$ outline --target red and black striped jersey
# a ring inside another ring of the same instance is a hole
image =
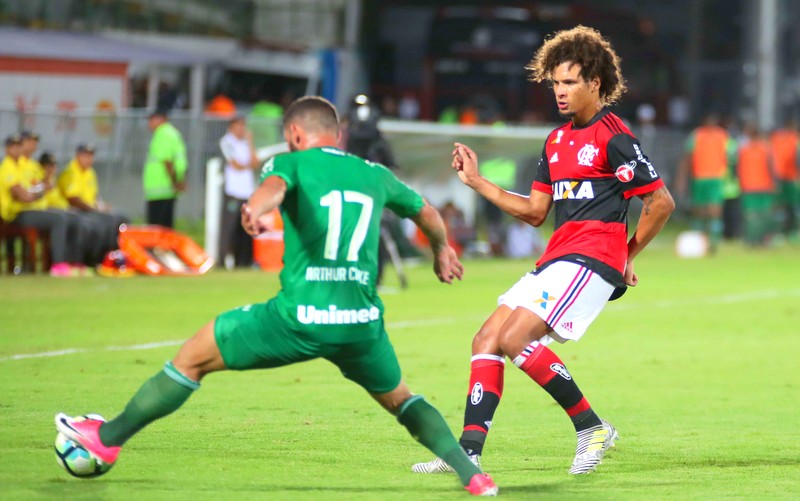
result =
[[[555,231],[536,267],[542,267],[556,260],[567,260],[580,262],[593,269],[613,285],[623,285],[622,276],[627,258],[627,213],[631,197],[652,192],[665,185],[642,150],[640,144],[622,120],[608,110],[601,110],[585,126],[577,127],[571,121],[551,132],[547,138],[532,189],[553,195],[555,215]]]

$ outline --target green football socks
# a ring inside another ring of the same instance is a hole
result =
[[[140,430],[150,423],[171,413],[178,409],[201,384],[188,378],[175,369],[171,362],[167,362],[163,370],[144,383],[119,416],[101,426],[99,432],[102,443],[107,446],[120,446]]]
[[[455,438],[441,414],[420,395],[416,395],[404,402],[399,411],[397,418],[400,423],[405,426],[413,437],[421,444],[430,450],[454,469],[460,478],[463,485],[468,485],[473,475],[482,473],[480,469],[472,463]]]
[[[716,249],[719,245],[721,241],[723,233],[724,228],[724,224],[722,218],[710,218],[708,224],[708,232],[710,243],[712,249]]]

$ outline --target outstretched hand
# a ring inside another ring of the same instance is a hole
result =
[[[247,233],[252,236],[256,236],[268,230],[262,225],[257,218],[254,217],[250,208],[247,203],[243,203],[241,207],[241,222],[242,226]]]
[[[464,272],[464,267],[460,262],[454,248],[447,246],[434,256],[434,271],[440,282],[452,284],[454,279],[462,280]]]
[[[475,179],[479,177],[478,164],[478,158],[474,151],[464,144],[456,142],[455,147],[452,153],[453,158],[452,163],[452,168],[456,170],[459,178],[462,182],[468,185]]]

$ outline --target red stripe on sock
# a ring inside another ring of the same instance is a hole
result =
[[[571,407],[565,409],[566,413],[571,417],[574,416],[591,408],[590,404],[588,402],[584,396],[578,403]]]
[[[484,392],[488,392],[493,393],[500,397],[502,396],[504,381],[504,373],[505,365],[502,361],[479,359],[471,362],[471,370],[468,394],[471,393],[476,383],[480,383]]]
[[[561,361],[556,354],[543,345],[539,344],[528,358],[520,367],[525,373],[541,386],[545,385],[558,374],[554,371],[549,368],[554,363],[558,363],[563,365]]]
[[[468,425],[464,426],[463,431],[479,431],[485,433],[483,434],[488,434],[488,432],[486,428],[476,425]]]

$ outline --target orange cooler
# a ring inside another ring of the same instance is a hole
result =
[[[262,216],[259,221],[269,230],[254,238],[254,260],[264,271],[280,271],[283,266],[284,243],[283,238],[283,223],[278,208],[271,212]]]

